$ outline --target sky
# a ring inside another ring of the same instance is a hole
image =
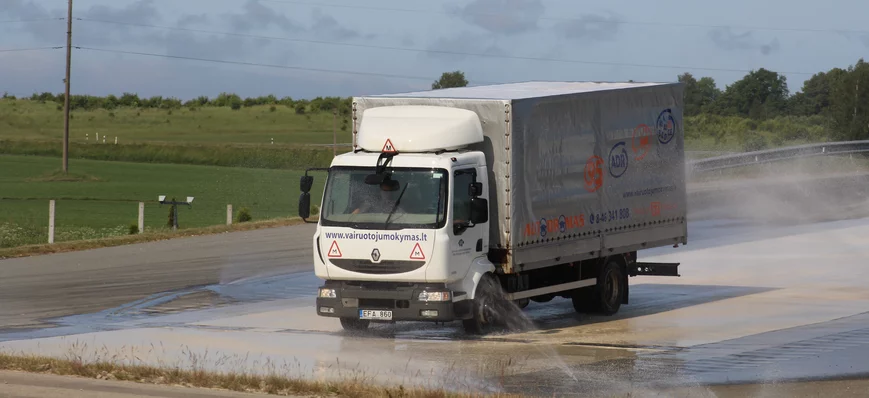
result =
[[[792,94],[813,74],[836,67],[847,68],[869,52],[869,28],[865,27],[864,16],[869,14],[869,0],[835,0],[828,2],[801,0],[656,0],[318,0],[74,0],[73,47],[71,80],[72,94],[106,95],[133,92],[143,96],[163,95],[185,99],[231,91],[243,96],[275,95],[281,97],[349,96],[427,90],[442,72],[462,70],[472,85],[538,80],[561,81],[675,81],[680,73],[712,77],[722,89],[752,70],[765,68],[785,74]],[[20,96],[47,91],[58,93],[64,89],[67,0],[0,0],[0,91]],[[45,47],[61,48],[27,51],[3,51]]]

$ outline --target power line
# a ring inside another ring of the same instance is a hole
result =
[[[393,74],[339,70],[282,65],[235,61],[222,60],[182,56],[131,51],[108,49],[104,49],[80,46],[75,46],[76,49],[93,51],[111,53],[134,55],[196,61],[213,63],[262,67],[291,70],[327,73],[377,77],[432,81],[437,79],[429,77],[414,76]],[[491,82],[479,82],[482,83],[493,83]]]
[[[778,31],[808,32],[819,33],[851,33],[868,34],[869,30],[834,29],[826,28],[804,28],[782,27],[768,27],[741,25],[713,25],[682,23],[610,20],[612,21],[593,21],[597,23],[606,23],[624,25],[642,25],[668,27],[677,27],[732,29]],[[319,3],[307,1],[291,0],[260,0],[266,2],[284,4],[304,5],[331,8],[359,9],[364,10],[448,15],[455,17],[455,13],[444,11],[389,7]],[[589,22],[580,18],[570,17],[552,17],[540,16],[539,20],[547,20],[573,22]],[[493,17],[509,16],[503,13],[479,13],[467,12],[466,15]]]
[[[748,73],[752,71],[748,69],[720,68],[687,66],[646,64],[615,62],[566,59],[538,57],[515,56],[457,51],[439,50],[386,46],[315,40],[268,36],[218,31],[144,24],[84,18],[74,18],[80,21],[112,24],[170,30],[223,35],[259,39],[315,44],[399,51],[438,54],[481,57],[546,62],[612,66],[620,66],[680,70],[713,71]],[[815,73],[803,72],[779,72],[780,74],[803,75],[812,75]]]
[[[36,19],[14,20],[0,20],[0,24],[19,23],[26,23],[37,22],[52,21],[63,20],[66,18],[38,18],[40,19]]]
[[[0,53],[13,52],[37,51],[46,50],[52,50],[61,49],[64,47],[60,46],[56,46],[54,47],[40,47],[28,48],[6,49],[0,49]]]

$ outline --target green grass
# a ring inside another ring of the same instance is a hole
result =
[[[157,204],[158,195],[184,200],[188,195],[195,198],[192,208],[178,207],[180,228],[201,227],[226,224],[226,204],[232,204],[235,212],[244,207],[250,209],[254,221],[297,216],[300,171],[201,166],[70,160],[70,169],[76,173],[73,182],[58,178],[61,159],[48,157],[0,155],[0,221],[0,248],[47,242],[49,199],[56,199],[56,241],[91,239],[129,233],[129,225],[137,223],[138,202],[145,202],[145,230],[166,229],[170,207]],[[314,204],[319,201],[324,180],[323,175],[318,175],[312,192]]]
[[[235,110],[225,107],[204,107],[193,110],[186,108],[174,110],[120,108],[112,111],[102,110],[81,110],[71,112],[70,131],[70,142],[81,143],[94,143],[99,133],[101,143],[106,137],[106,143],[113,143],[116,136],[119,143],[161,142],[182,143],[197,143],[270,144],[273,137],[276,144],[333,144],[333,116],[329,113],[318,113],[307,115],[297,115],[294,110],[282,105],[276,105],[273,112],[271,106],[256,106]],[[63,135],[63,113],[58,104],[52,102],[40,103],[36,101],[0,99],[0,139],[58,140]],[[351,142],[352,128],[348,117],[339,116],[337,120],[337,141],[342,144]]]
[[[332,148],[314,147],[303,147],[295,145],[196,144],[176,144],[154,143],[122,144],[86,144],[71,142],[69,150],[70,158],[110,161],[122,161],[144,163],[162,163],[204,165],[252,168],[287,169],[304,169],[310,167],[328,167],[333,157]],[[0,154],[46,156],[61,158],[62,154],[62,141],[6,140],[0,139]],[[339,154],[347,151],[349,147],[337,149]]]

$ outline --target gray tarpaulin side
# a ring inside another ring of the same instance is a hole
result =
[[[423,105],[448,106],[475,111],[482,121],[485,141],[478,149],[485,153],[490,173],[490,248],[511,248],[511,259],[505,270],[512,273],[515,265],[524,265],[526,269],[599,256],[604,251],[621,252],[670,244],[684,240],[686,215],[682,86],[678,83],[621,87],[605,90],[579,90],[573,93],[514,99],[437,98],[436,91],[417,97],[406,95],[355,98],[358,116],[371,107],[398,105]],[[477,94],[473,88],[453,89],[453,94]]]
[[[593,92],[514,101],[513,107],[514,165],[512,220],[513,263],[526,265],[550,261],[555,257],[565,260],[596,256],[598,251],[611,248],[618,250],[646,243],[648,248],[685,235],[683,225],[686,212],[682,112],[682,85],[663,84],[655,86]]]

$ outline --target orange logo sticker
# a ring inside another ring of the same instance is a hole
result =
[[[604,162],[602,158],[596,155],[589,158],[585,166],[584,174],[585,184],[585,188],[590,192],[596,192],[603,184],[603,168]]]

